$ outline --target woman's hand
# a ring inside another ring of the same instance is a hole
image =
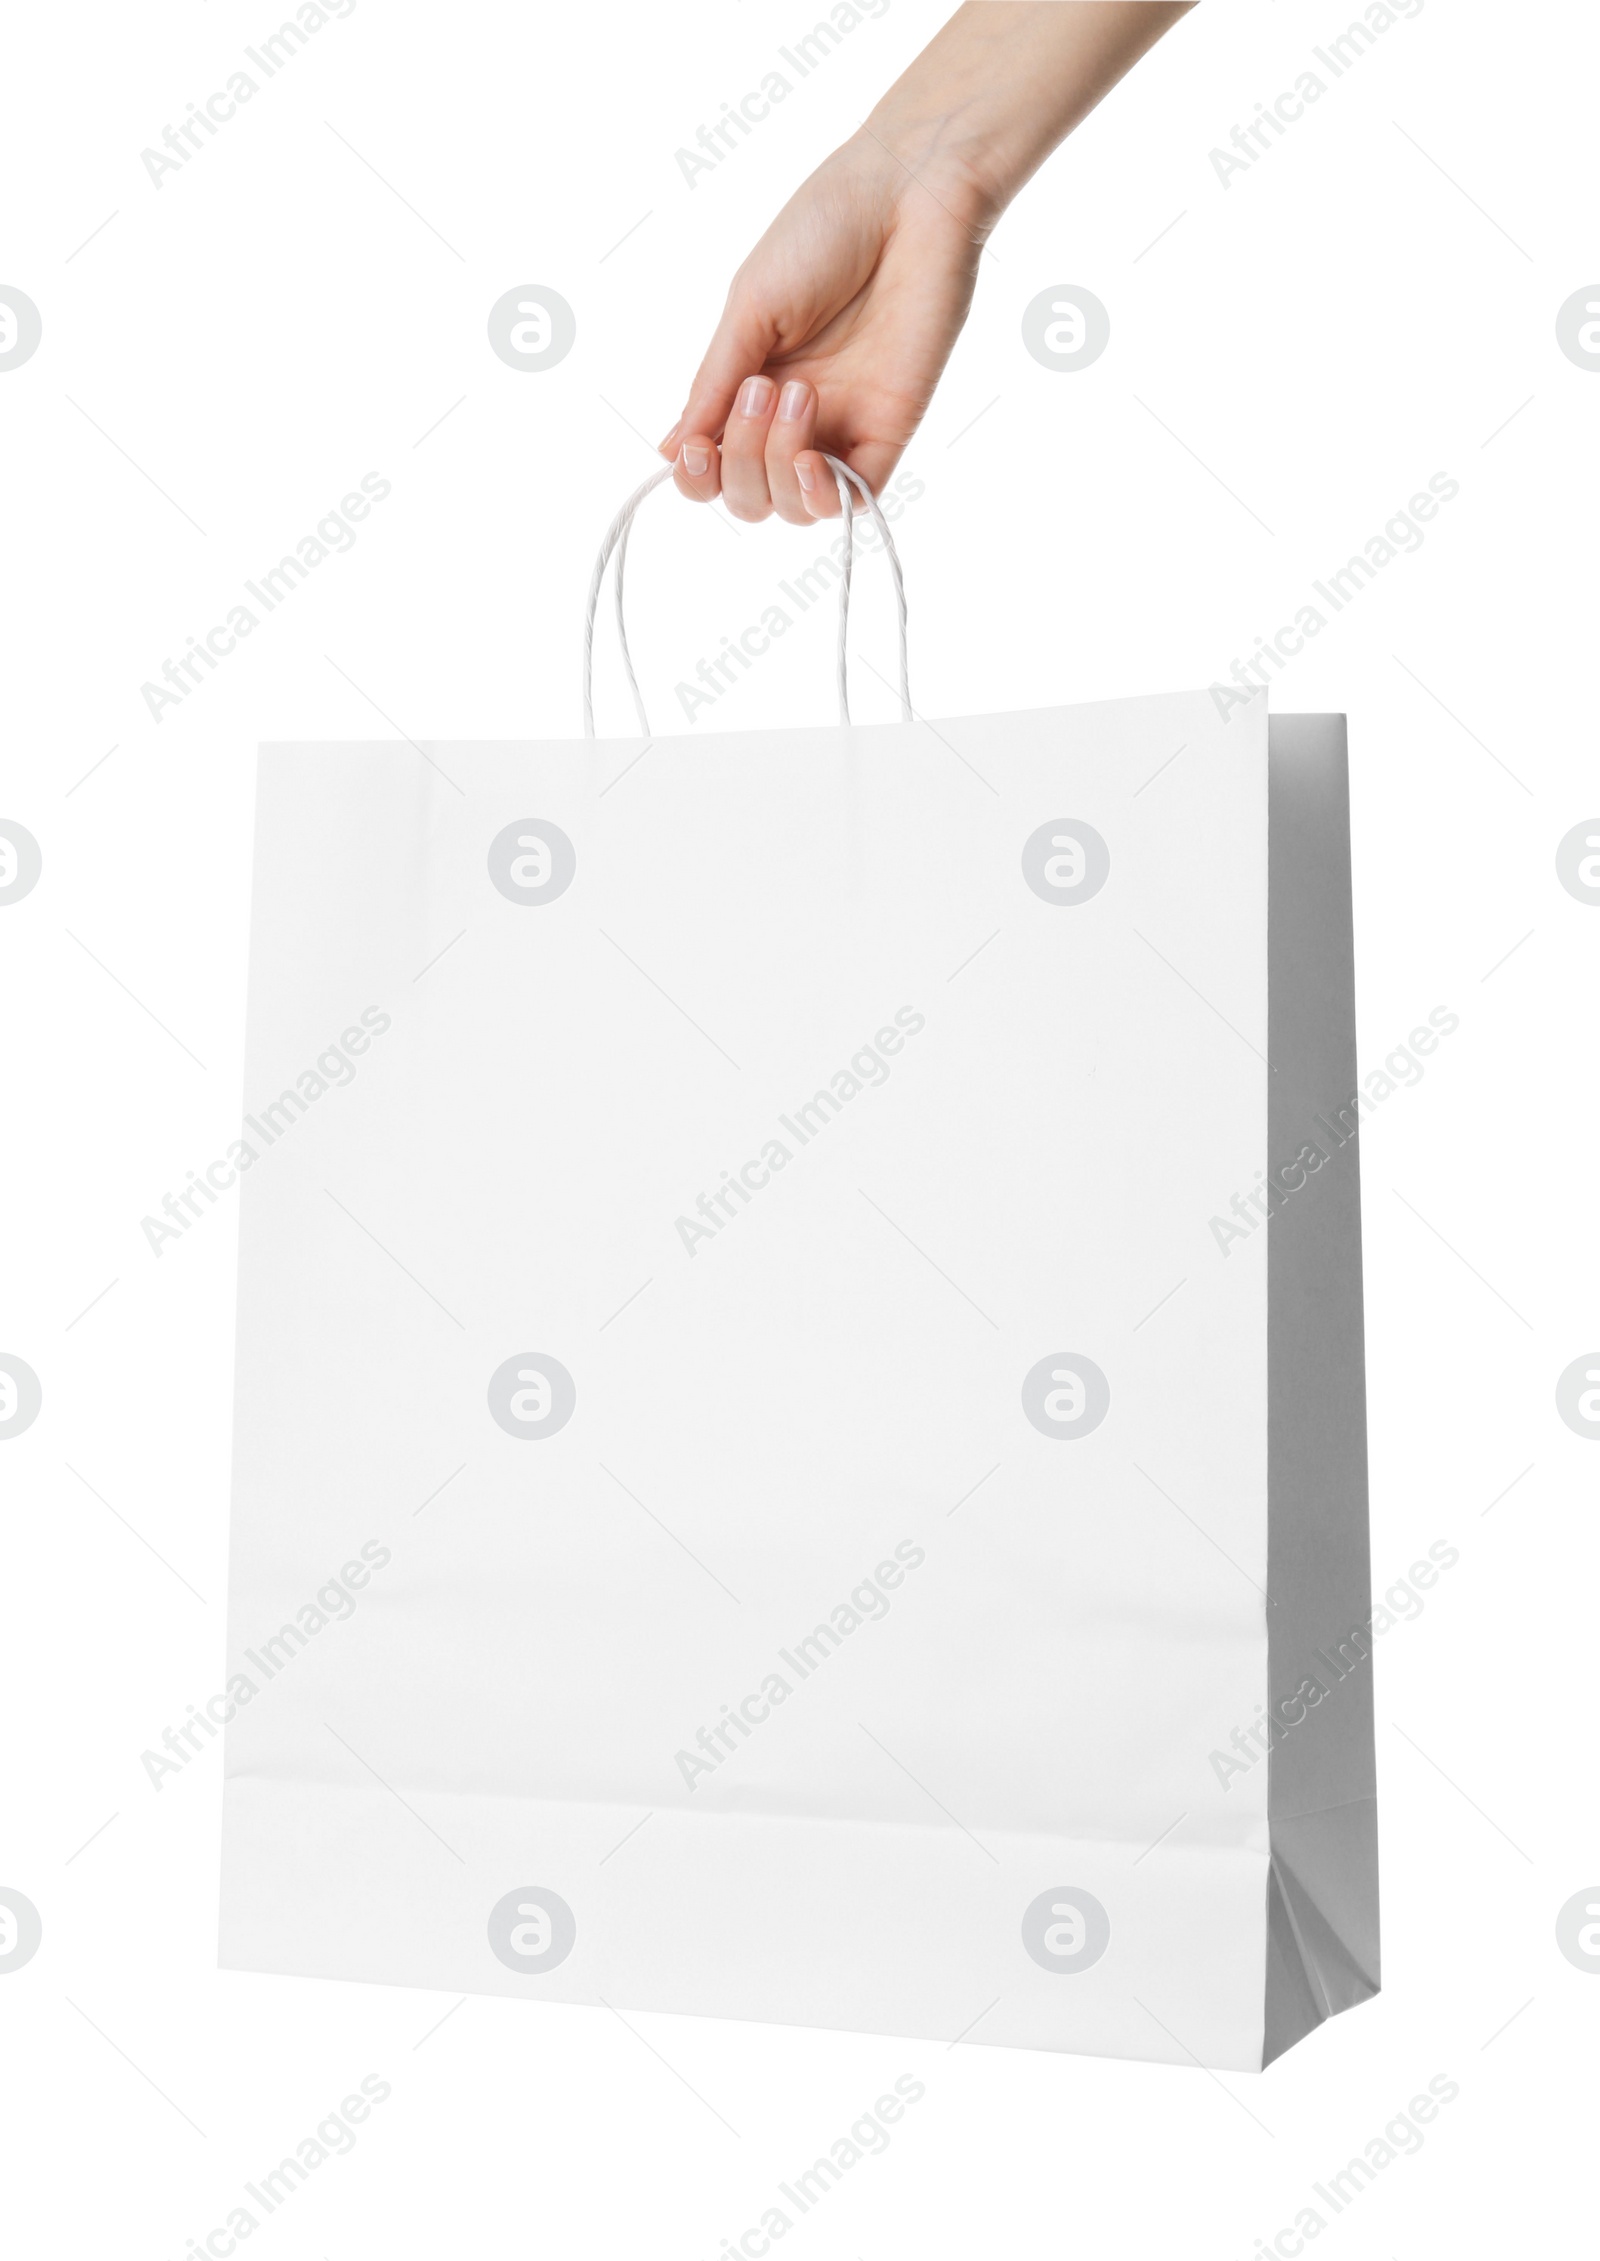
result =
[[[919,56],[861,129],[804,183],[741,267],[682,414],[662,444],[683,495],[706,502],[721,493],[735,518],[758,521],[773,512],[798,525],[840,513],[838,489],[820,451],[836,455],[878,492],[920,421],[968,312],[983,242],[1010,199],[1055,146],[1190,3],[1175,0],[969,0]]]
[[[819,452],[827,449],[880,491],[920,421],[966,316],[988,218],[981,190],[950,167],[935,178],[917,179],[865,128],[824,163],[792,198],[735,275],[722,318],[663,453],[676,456],[676,484],[687,497],[711,501],[720,491],[735,518],[759,521],[774,511],[796,525],[840,514],[836,480]]]

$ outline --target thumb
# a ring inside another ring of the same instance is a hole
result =
[[[681,437],[692,435],[719,437],[728,419],[739,388],[746,377],[761,371],[776,341],[771,323],[753,304],[731,297],[694,379],[682,415],[661,446],[662,454],[673,455]]]

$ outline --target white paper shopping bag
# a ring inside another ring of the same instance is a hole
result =
[[[259,768],[244,1144],[222,1958],[231,1966],[1249,2068],[1377,1987],[1376,1904],[1348,855],[1342,722],[1231,711],[1200,693],[1029,713],[648,741],[264,747]]]

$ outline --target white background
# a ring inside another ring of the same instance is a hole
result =
[[[368,2072],[393,2094],[256,2236],[280,2260],[465,2251],[716,2256],[903,2071],[927,2096],[790,2236],[813,2257],[1039,2250],[1250,2256],[1441,2072],[1461,2094],[1323,2234],[1343,2254],[1498,2253],[1574,2208],[1599,1986],[1556,1950],[1556,1910],[1600,1875],[1588,1726],[1597,1450],[1556,1417],[1555,1377],[1600,1340],[1591,1167],[1599,913],[1558,886],[1555,843],[1598,808],[1593,667],[1596,375],[1557,350],[1555,310],[1596,276],[1592,13],[1435,0],[1395,26],[1252,169],[1221,186],[1207,152],[1293,80],[1354,11],[1309,0],[1207,0],[1078,133],[999,228],[968,328],[909,461],[927,490],[900,522],[912,607],[913,699],[934,716],[1208,684],[1443,470],[1461,494],[1292,665],[1274,704],[1350,714],[1362,1071],[1444,1003],[1462,1028],[1363,1132],[1374,1571],[1380,1592],[1440,1538],[1461,1560],[1377,1652],[1386,1993],[1315,2035],[1262,2079],[470,1999],[440,1996],[216,1973],[217,1745],[154,1791],[140,1754],[221,1682],[234,1224],[225,1201],[157,1260],[139,1220],[229,1141],[238,1115],[253,746],[262,738],[571,736],[581,597],[597,537],[674,417],[736,261],[780,202],[930,34],[939,11],[893,0],[693,190],[673,155],[817,19],[777,4],[571,10],[357,1],[157,190],[139,157],[282,19],[239,0],[14,15],[6,35],[0,276],[41,308],[41,348],[0,380],[5,688],[0,810],[42,843],[42,882],[0,916],[6,1211],[0,1342],[42,1377],[43,1413],[3,1449],[5,1793],[0,1878],[42,1911],[42,1950],[0,1984],[0,2120],[20,2252],[182,2256]],[[635,648],[657,727],[686,728],[670,692],[824,542],[660,499],[634,545]],[[159,726],[139,690],[371,470],[394,485],[351,553],[333,558]],[[696,728],[830,719],[830,620],[820,606]],[[489,304],[523,282],[560,290],[577,313],[575,350],[543,374],[508,369],[486,345]],[[1022,307],[1061,282],[1093,289],[1111,311],[1109,350],[1080,374],[1043,369],[1022,348]],[[860,648],[890,671],[887,605],[864,588]],[[607,669],[601,716],[631,728],[619,676]],[[857,713],[888,717],[890,694],[863,672]]]

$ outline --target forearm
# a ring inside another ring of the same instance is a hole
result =
[[[931,175],[962,195],[977,226],[991,225],[1046,157],[1189,6],[1193,0],[967,0],[874,109],[860,133],[917,176]]]

